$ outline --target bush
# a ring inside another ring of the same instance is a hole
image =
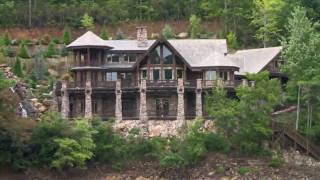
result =
[[[28,51],[26,47],[25,42],[22,42],[20,45],[20,49],[18,55],[19,57],[27,59],[28,58],[30,58]]]
[[[245,175],[245,174],[250,172],[251,171],[250,168],[242,166],[240,168],[239,166],[238,173],[241,175]]]
[[[63,44],[66,45],[70,44],[71,42],[72,37],[71,36],[71,32],[69,28],[67,26],[65,29],[64,27],[63,36]]]
[[[4,34],[3,41],[4,45],[8,46],[11,45],[11,41],[9,33],[6,31]]]
[[[3,54],[7,57],[15,57],[16,53],[14,49],[13,50],[12,46],[7,46],[3,48]]]
[[[172,153],[171,154],[165,155],[160,161],[160,165],[165,168],[178,168],[183,166],[185,162],[184,163],[184,159],[178,154]]]
[[[48,46],[48,48],[45,56],[48,58],[52,58],[53,56],[57,55],[57,52],[55,47],[55,43],[52,41]]]
[[[94,21],[93,17],[89,16],[88,13],[85,13],[82,18],[81,21],[81,23],[82,27],[88,30],[92,30],[94,27]]]
[[[173,36],[173,31],[171,27],[169,26],[171,25],[166,24],[162,30],[162,35],[167,39],[171,39]]]
[[[70,128],[70,124],[58,114],[56,113],[49,113],[42,117],[40,122],[38,123],[37,124],[32,133],[31,144],[33,148],[34,154],[37,157],[34,157],[35,163],[37,165],[49,165],[53,161],[54,155],[56,152],[58,148],[58,144],[54,140],[67,137]]]
[[[103,40],[108,40],[109,38],[107,29],[104,27],[103,27],[101,31],[100,36]]]
[[[50,35],[46,34],[41,38],[41,44],[46,45],[47,45],[51,42],[51,38]]]
[[[74,128],[72,128],[70,137],[60,138],[54,139],[54,141],[57,145],[57,150],[54,155],[54,158],[51,164],[51,166],[60,170],[67,168],[75,167],[84,168],[86,167],[86,161],[91,159],[94,155],[94,151],[95,145],[92,137],[95,132],[91,127],[87,120],[80,119],[75,122]]]
[[[206,133],[204,136],[204,143],[206,147],[207,150],[213,152],[223,152],[225,153],[229,151],[230,147],[230,145],[226,139],[216,134],[212,133]]]
[[[238,47],[237,38],[235,33],[231,31],[227,36],[227,41],[228,47],[232,50],[236,50]]]
[[[15,63],[13,67],[13,73],[17,76],[21,78],[22,76],[23,78],[23,73],[22,66],[20,58],[17,57]]]
[[[119,40],[124,39],[124,34],[119,28],[118,31],[116,33],[116,39]]]
[[[52,43],[53,42],[56,44],[60,44],[60,40],[56,37],[53,37],[52,39]]]

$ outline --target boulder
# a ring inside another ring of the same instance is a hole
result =
[[[43,113],[48,109],[44,106],[42,106],[38,108],[39,112]]]
[[[182,32],[178,34],[177,37],[177,38],[181,39],[185,39],[188,38],[188,33],[186,32]]]

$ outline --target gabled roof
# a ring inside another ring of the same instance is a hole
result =
[[[109,46],[105,43],[105,41],[95,34],[93,32],[89,31],[87,32],[78,38],[66,47],[69,48],[81,48],[94,47],[101,48],[109,49],[113,48]]]
[[[244,75],[247,73],[258,73],[263,70],[266,65],[272,61],[275,57],[279,55],[282,49],[281,45],[278,47],[260,48],[258,49],[240,50],[233,54],[227,55],[230,57],[234,58],[233,62],[237,64],[240,68],[240,71],[235,73],[239,75]]]

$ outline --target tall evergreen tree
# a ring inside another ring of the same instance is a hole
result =
[[[66,27],[63,32],[63,42],[66,46],[67,45],[71,43],[71,33],[70,28]]]
[[[27,59],[28,58],[30,58],[29,54],[24,41],[22,43],[21,41],[20,48],[18,55],[19,57]]]
[[[20,58],[17,57],[13,68],[13,73],[17,76],[21,78],[23,77],[23,71],[21,62]]]

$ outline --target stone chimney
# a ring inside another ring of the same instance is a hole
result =
[[[145,26],[141,26],[136,28],[137,30],[137,46],[140,47],[146,47],[148,45],[147,32],[147,27]]]

